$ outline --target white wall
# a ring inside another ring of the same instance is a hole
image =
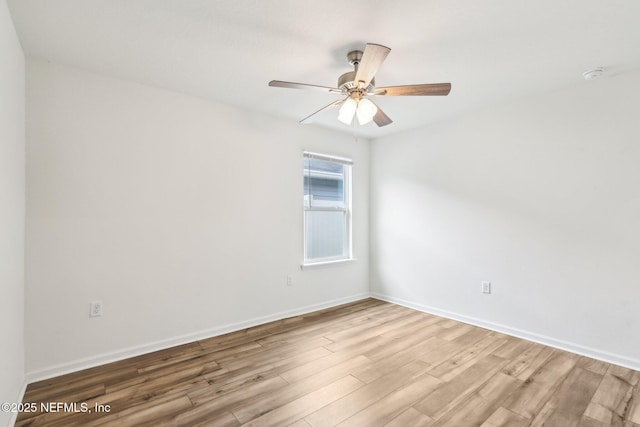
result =
[[[640,106],[640,73],[631,73],[591,82],[375,141],[369,170],[369,141],[268,117],[166,91],[37,60],[27,60],[27,105],[26,368],[31,380],[367,295],[370,271],[373,293],[381,297],[640,369],[639,253],[640,231],[640,145],[640,129],[635,116]],[[355,263],[301,271],[302,245],[302,150],[309,150],[354,158]],[[90,320],[88,311],[91,300],[103,300],[105,316]],[[371,178],[371,271],[368,263],[369,174]],[[480,294],[482,280],[493,282],[492,295]],[[286,274],[294,275],[294,287],[286,287]],[[21,363],[18,352],[10,363]]]
[[[640,369],[640,120],[640,73],[636,72],[589,82],[579,82],[575,87],[470,114],[457,119],[375,141],[371,154],[371,268],[372,291],[379,296],[428,311],[436,312]],[[492,281],[493,294],[481,294],[481,281]]]
[[[24,241],[25,185],[25,61],[5,0],[0,5],[0,259],[0,324],[2,328],[2,343],[0,347],[0,402],[15,402],[20,396],[24,381]],[[12,414],[0,411],[0,425],[8,425]]]
[[[175,93],[110,78],[29,58],[27,62],[27,244],[26,306],[27,343],[26,364],[29,378],[40,378],[120,357],[368,295],[368,140],[353,141],[349,136],[251,113]],[[354,239],[356,262],[301,271],[302,251],[302,157],[303,149],[354,158]],[[89,302],[103,300],[104,316],[89,319]],[[294,286],[286,287],[287,274],[293,275]]]

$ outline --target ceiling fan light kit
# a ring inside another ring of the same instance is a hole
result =
[[[366,124],[372,121],[378,109],[374,103],[367,99],[355,99],[354,97],[350,97],[342,103],[342,106],[339,111],[338,120],[347,125],[351,125],[353,121],[354,116],[356,117],[359,124],[362,125]]]
[[[339,111],[338,120],[347,125],[351,125],[353,118],[358,106],[358,104],[352,97],[342,103],[342,106]]]
[[[356,110],[356,114],[359,124],[362,125],[366,124],[372,121],[378,109],[376,105],[371,101],[367,99],[362,99],[358,102],[358,106]]]
[[[269,82],[269,86],[288,88],[318,90],[329,93],[342,94],[344,98],[337,100],[306,117],[299,122],[306,122],[318,113],[341,105],[337,120],[350,126],[355,115],[359,124],[363,125],[373,121],[380,127],[393,123],[391,119],[372,101],[365,97],[372,96],[445,96],[449,94],[451,87],[451,83],[425,84],[394,86],[376,88],[374,76],[390,52],[390,48],[381,45],[368,43],[363,51],[356,50],[348,53],[347,58],[354,70],[341,75],[338,80],[338,88],[273,80]]]

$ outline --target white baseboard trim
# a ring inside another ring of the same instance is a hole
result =
[[[77,360],[26,373],[26,384],[35,382],[82,370],[168,348],[221,335],[289,317],[296,316],[368,298],[370,297],[368,292],[354,295],[275,313],[270,315],[258,317],[244,321],[228,324],[214,328],[141,345]]]
[[[27,381],[23,381],[23,383],[18,395],[17,399],[12,402],[22,402],[23,400],[26,389],[28,383]],[[18,413],[19,412],[12,412],[9,418],[8,427],[13,427],[15,424],[17,419]]]
[[[209,338],[290,317],[304,314],[364,299],[371,297],[403,306],[509,335],[610,363],[640,371],[640,360],[604,351],[581,345],[488,321],[374,292],[358,294],[280,312],[239,322],[228,324],[214,328],[111,352],[52,366],[27,373],[25,379],[18,402],[22,400],[27,385],[31,383],[121,360],[195,341]],[[14,425],[16,413],[9,425]]]
[[[427,313],[458,321],[480,327],[512,336],[581,355],[609,363],[640,371],[640,359],[633,358],[597,349],[539,334],[472,317],[401,299],[378,293],[372,292],[371,297],[421,311]]]

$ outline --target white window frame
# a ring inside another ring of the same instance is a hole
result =
[[[343,187],[345,202],[346,206],[344,208],[315,206],[311,203],[307,203],[303,195],[303,234],[304,238],[303,245],[303,266],[308,266],[328,264],[353,260],[352,241],[352,171],[353,161],[347,158],[305,151],[303,154],[303,159],[308,158],[338,163],[344,166],[344,176]],[[336,211],[345,213],[346,228],[345,233],[347,241],[343,243],[346,247],[342,255],[329,257],[317,258],[307,258],[307,227],[306,220],[308,211]],[[306,172],[303,166],[303,177]]]

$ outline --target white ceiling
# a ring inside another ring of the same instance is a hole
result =
[[[357,133],[373,138],[420,126],[496,102],[573,85],[590,84],[582,79],[581,72],[600,65],[606,67],[605,78],[640,66],[640,0],[321,0],[7,0],[26,55],[81,68],[284,117],[296,121],[338,98],[331,94],[267,87],[271,79],[335,86],[339,75],[352,69],[345,59],[347,51],[363,48],[366,42],[382,44],[393,49],[375,78],[378,86],[447,82],[453,83],[449,97],[389,97],[375,100],[395,122],[383,129],[371,124],[361,127]],[[337,111],[323,113],[316,124],[352,133],[352,129],[337,121]]]

